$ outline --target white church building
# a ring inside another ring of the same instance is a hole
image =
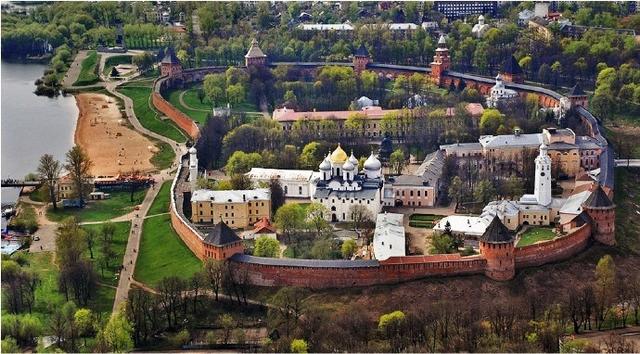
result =
[[[487,99],[487,106],[491,108],[499,107],[500,104],[504,104],[508,103],[513,100],[517,99],[519,97],[518,93],[514,90],[505,87],[501,74],[498,74],[495,79],[497,83],[491,88],[489,97]]]
[[[382,191],[384,184],[384,178],[382,172],[382,164],[372,152],[363,165],[363,171],[358,171],[358,161],[352,153],[349,157],[339,144],[334,151],[326,156],[319,166],[320,177],[313,181],[315,191],[311,199],[324,205],[330,212],[324,218],[332,222],[345,221],[352,221],[350,208],[355,205],[361,205],[367,208],[374,218],[382,209]]]

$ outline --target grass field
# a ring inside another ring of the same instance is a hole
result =
[[[93,248],[93,258],[96,271],[100,278],[99,282],[117,287],[118,281],[115,270],[117,266],[122,265],[123,257],[125,252],[129,234],[131,227],[131,223],[128,221],[124,222],[118,222],[113,224],[116,230],[111,244],[114,255],[110,260],[110,268],[101,269],[98,264],[97,260],[102,256],[102,241],[100,236],[100,232],[103,226],[100,224],[81,226],[85,229],[93,229],[98,235]],[[85,252],[89,257],[89,251]]]
[[[146,128],[154,132],[167,137],[180,143],[184,143],[186,140],[185,135],[171,122],[167,120],[161,120],[156,112],[150,106],[150,97],[152,90],[151,88],[143,87],[124,86],[119,89],[121,93],[131,98],[134,105],[134,111],[141,124]]]
[[[175,159],[175,154],[171,146],[167,143],[160,141],[154,140],[156,146],[159,150],[154,154],[150,161],[158,170],[162,170],[170,167]]]
[[[84,86],[93,84],[99,81],[99,78],[97,74],[97,66],[100,60],[100,57],[95,50],[93,50],[88,52],[87,57],[82,61],[81,66],[81,71],[76,82],[72,85],[77,86]]]
[[[172,182],[173,181],[169,180],[163,183],[147,214],[150,216],[169,212],[170,194],[170,190]]]
[[[211,112],[212,107],[212,103],[206,96],[201,103],[196,92],[203,86],[199,84],[186,89],[179,89],[171,90],[165,95],[165,99],[178,109],[194,120],[202,124],[206,122],[207,115]],[[245,112],[249,121],[262,116],[258,109],[254,104],[247,102],[243,102],[231,108],[234,112]],[[184,91],[183,100],[185,104],[184,106],[180,101],[180,96]]]
[[[425,214],[412,214],[409,219],[409,226],[419,228],[432,228],[434,222],[443,218],[444,217],[439,215]]]
[[[132,56],[128,55],[120,55],[118,56],[114,56],[110,57],[105,60],[105,65],[103,71],[103,75],[108,76],[111,72],[112,68],[120,64],[131,64],[132,62]]]
[[[188,278],[201,269],[201,262],[187,247],[171,227],[169,215],[161,215],[146,219],[144,222],[141,242],[134,276],[136,280],[152,286],[156,285],[163,277],[174,275],[183,278]]]
[[[554,238],[556,234],[552,228],[548,227],[530,227],[527,231],[522,234],[520,239],[517,244],[517,247],[522,247],[530,245],[540,241],[550,240]]]
[[[83,209],[64,209],[60,207],[55,212],[51,207],[47,211],[47,219],[58,222],[68,217],[73,216],[77,217],[81,222],[104,221],[120,216],[124,215],[132,211],[136,205],[141,204],[147,191],[145,190],[139,190],[134,193],[134,202],[130,201],[130,192],[113,192],[110,199],[89,202]]]

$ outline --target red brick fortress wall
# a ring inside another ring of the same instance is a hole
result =
[[[317,266],[293,265],[289,262],[281,264],[260,264],[229,259],[235,272],[246,273],[250,284],[261,286],[294,286],[314,288],[342,288],[356,286],[366,286],[396,283],[433,276],[444,276],[470,274],[479,274],[484,272],[486,262],[481,256],[462,257],[458,255],[436,255],[432,256],[420,256],[394,257],[371,266],[331,268],[319,266],[323,261],[315,262]]]
[[[533,266],[538,266],[544,264],[567,259],[583,250],[589,245],[591,237],[591,225],[585,224],[570,234],[560,238],[544,242],[515,249],[515,264],[516,268],[521,268]]]
[[[181,129],[188,134],[191,139],[197,139],[199,135],[199,130],[195,122],[183,113],[177,109],[167,101],[157,92],[153,92],[152,97],[152,102],[155,108],[162,113],[168,117],[172,121]]]

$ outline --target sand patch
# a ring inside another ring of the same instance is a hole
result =
[[[115,99],[103,94],[89,93],[83,93],[75,96],[79,110],[79,115],[75,133],[75,142],[85,150],[93,162],[92,174],[96,176],[109,176],[134,172],[146,173],[155,169],[150,160],[157,148],[150,140],[126,125],[127,121],[122,116],[119,110]]]

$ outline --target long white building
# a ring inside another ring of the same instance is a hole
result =
[[[405,231],[403,223],[404,214],[386,213],[377,214],[376,225],[373,241],[375,259],[380,260],[385,260],[391,257],[406,255],[406,248]]]
[[[248,176],[254,184],[265,183],[269,183],[271,179],[278,179],[282,187],[287,198],[299,198],[306,199],[311,198],[315,190],[315,185],[312,183],[313,179],[319,177],[319,173],[311,170],[298,170],[280,169],[258,168],[253,168],[244,175]]]

